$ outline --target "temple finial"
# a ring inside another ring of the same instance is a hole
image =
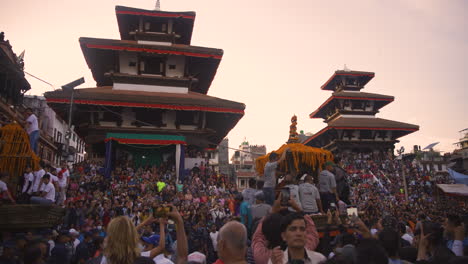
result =
[[[160,11],[161,10],[160,5],[160,0],[158,0],[156,1],[155,10]]]

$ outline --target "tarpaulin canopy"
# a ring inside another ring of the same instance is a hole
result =
[[[105,142],[107,142],[111,140],[116,141],[121,144],[133,144],[156,145],[175,145],[179,144],[186,145],[186,139],[184,136],[170,135],[148,134],[143,134],[121,133],[107,133],[106,137]]]
[[[468,185],[462,184],[437,184],[437,187],[441,189],[444,193],[448,195],[459,196],[468,196]]]
[[[451,177],[454,179],[455,183],[464,184],[468,184],[468,175],[467,175],[460,173],[457,172],[451,169],[448,169],[448,171]]]

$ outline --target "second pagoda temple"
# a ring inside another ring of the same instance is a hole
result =
[[[147,162],[160,159],[165,153],[156,158],[147,149],[165,150],[175,156],[177,169],[183,169],[184,153],[199,153],[208,148],[215,148],[244,115],[245,104],[226,100],[207,95],[223,55],[223,50],[190,45],[196,12],[169,12],[157,10],[146,10],[120,6],[116,6],[116,13],[121,39],[80,38],[79,41],[86,61],[96,82],[96,88],[75,89],[73,97],[74,110],[72,122],[77,132],[86,141],[89,158],[106,158],[106,167],[122,158],[116,150],[125,150],[133,152],[133,160],[141,165],[155,165]],[[48,104],[66,120],[68,115],[67,106],[71,101],[71,91],[56,90],[45,94]]]
[[[310,118],[323,118],[327,126],[307,139],[304,144],[314,147],[322,147],[335,153],[348,151],[355,152],[378,152],[387,153],[394,150],[395,143],[399,142],[398,138],[419,130],[419,126],[385,119],[379,118],[375,116],[381,108],[394,101],[394,97],[386,95],[361,92],[364,87],[375,75],[373,72],[351,71],[347,70],[339,70],[334,73],[325,84],[320,87],[323,90],[333,91],[332,95],[316,110],[310,114]]]

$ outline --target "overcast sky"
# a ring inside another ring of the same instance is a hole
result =
[[[266,144],[268,151],[276,149],[287,140],[291,115],[298,115],[298,130],[315,133],[326,125],[320,119],[309,119],[308,115],[327,99],[331,92],[320,90],[320,86],[338,69],[342,69],[345,63],[349,69],[376,72],[375,77],[362,91],[396,96],[395,101],[383,108],[378,117],[419,125],[421,130],[401,139],[401,144],[409,151],[415,143],[423,147],[440,140],[439,150],[451,151],[461,135],[457,132],[468,127],[468,32],[468,1],[458,0],[394,0],[390,1],[370,0],[355,1],[343,0],[320,1],[316,0],[241,0],[237,1],[219,0],[161,0],[161,9],[167,11],[197,11],[192,44],[223,49],[224,55],[215,79],[209,91],[209,95],[246,103],[246,114],[228,136],[232,147],[237,147],[245,137],[252,144]],[[0,31],[4,31],[17,54],[26,49],[25,70],[52,83],[57,87],[84,75],[86,82],[81,88],[96,86],[83,57],[78,41],[79,37],[119,39],[119,35],[115,12],[115,4],[153,10],[156,0],[45,0],[41,1],[23,0],[2,0],[0,11]],[[41,95],[52,88],[32,78],[27,78],[32,86],[31,95]]]

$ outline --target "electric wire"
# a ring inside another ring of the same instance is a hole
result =
[[[25,71],[23,72],[30,76],[42,82],[47,84],[53,88],[55,89],[55,86],[52,84],[36,76]]]

